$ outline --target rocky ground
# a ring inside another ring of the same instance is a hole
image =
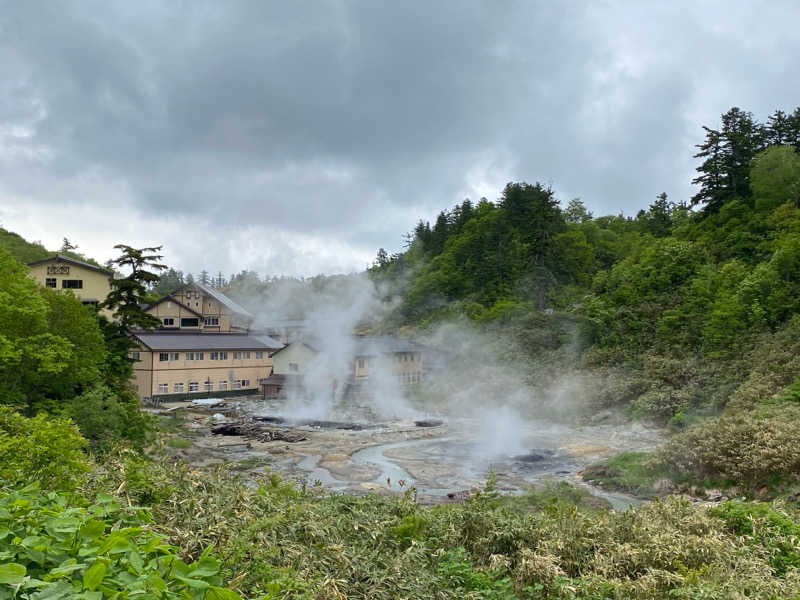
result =
[[[244,474],[270,468],[305,485],[319,484],[329,489],[354,493],[373,491],[388,493],[402,492],[414,486],[421,502],[444,502],[462,499],[469,491],[483,486],[490,472],[495,472],[498,489],[513,492],[549,478],[566,479],[579,482],[577,475],[583,467],[622,449],[653,447],[658,433],[644,428],[603,424],[578,427],[531,422],[524,430],[513,454],[504,454],[480,419],[444,417],[386,421],[354,420],[282,422],[280,403],[253,398],[231,400],[215,405],[194,405],[188,402],[165,404],[157,411],[172,437],[166,443],[174,455],[198,467],[223,463]],[[621,506],[633,498],[595,490],[598,494]]]

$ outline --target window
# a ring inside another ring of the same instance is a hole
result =
[[[173,352],[169,353],[169,360],[172,361],[178,361],[179,359],[179,353],[177,352]]]
[[[169,359],[169,354],[165,352],[160,352],[159,355],[159,361],[168,361]]]
[[[288,367],[290,372],[297,372],[299,371],[299,367],[298,363],[289,362]]]
[[[181,318],[180,325],[181,323],[181,327],[198,327],[199,325],[199,319],[197,318]]]
[[[83,285],[82,284],[82,280],[73,280],[64,279],[62,282],[62,289],[82,289]]]
[[[233,380],[231,389],[233,390],[237,390],[240,389],[240,380]]]
[[[250,380],[248,379],[243,379],[241,380],[240,381],[240,387],[244,389],[250,387]]]
[[[213,385],[211,381],[210,380],[206,380],[208,381],[204,382],[204,391],[208,392],[212,391]]]
[[[255,354],[255,358],[258,359],[263,359],[263,351],[257,351]]]
[[[362,358],[359,358],[358,361],[358,368],[360,369],[364,369],[366,365],[366,360]]]
[[[129,353],[129,357],[134,361],[140,361],[140,352],[138,351],[132,351]]]
[[[227,390],[227,381],[225,380],[220,380],[218,385],[218,389],[219,391],[223,391]]]
[[[236,351],[238,352],[234,352],[234,359],[249,359],[250,357],[250,352],[248,351]]]
[[[190,381],[188,385],[188,391],[191,392],[197,392],[199,389],[199,383],[196,381]]]
[[[204,352],[187,352],[186,355],[186,360],[188,361],[192,361],[203,360],[204,356]]]
[[[180,382],[182,383],[174,383],[173,388],[174,393],[183,393],[184,391],[184,383]]]
[[[208,316],[204,318],[204,324],[207,326],[219,326],[219,317],[217,316]]]
[[[210,355],[210,360],[227,360],[228,356],[226,351],[218,351],[216,352],[211,352]]]
[[[45,283],[46,287],[51,288],[56,288],[57,286],[57,282],[56,278],[46,278]]]
[[[164,394],[168,393],[168,384],[166,383],[160,383],[162,384],[158,384],[158,393],[160,394]]]
[[[174,326],[174,318],[169,317],[165,317],[164,319],[163,317],[163,325],[166,326]]]

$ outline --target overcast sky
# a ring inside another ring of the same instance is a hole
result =
[[[720,114],[736,104],[762,120],[777,107],[789,111],[800,105],[800,4],[797,0],[754,2],[444,1],[150,2],[0,1],[0,225],[56,249],[65,235],[89,255],[103,261],[114,255],[113,244],[163,245],[166,261],[183,271],[255,269],[262,274],[310,274],[359,270],[372,260],[379,246],[394,252],[419,218],[429,219],[467,197],[496,199],[508,180],[550,183],[563,203],[579,196],[595,214],[635,214],[664,190],[676,201],[692,196],[693,145],[702,140],[701,124],[716,126]]]

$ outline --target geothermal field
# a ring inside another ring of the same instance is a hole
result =
[[[184,413],[182,429],[193,444],[177,451],[182,458],[195,465],[225,464],[245,475],[271,469],[301,485],[320,486],[329,491],[403,493],[411,489],[421,504],[457,501],[485,484],[490,473],[494,473],[498,490],[513,493],[547,481],[566,480],[583,485],[577,474],[587,465],[620,450],[651,448],[657,441],[657,432],[641,426],[623,428],[609,424],[574,426],[524,419],[509,408],[489,409],[481,416],[461,416],[450,414],[417,414],[409,418],[376,419],[368,405],[353,404],[331,419],[293,419],[285,416],[286,401],[256,399],[161,406],[163,411]],[[606,499],[619,510],[637,502],[632,498],[586,486],[592,493]]]

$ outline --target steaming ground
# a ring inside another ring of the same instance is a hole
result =
[[[416,339],[427,346],[424,359],[428,367],[424,384],[402,389],[388,356],[376,347],[370,365],[368,397],[352,398],[344,384],[353,372],[355,332],[374,332],[395,307],[367,276],[356,275],[332,279],[327,285],[272,285],[267,295],[246,292],[241,299],[257,317],[255,325],[279,318],[303,318],[307,325],[304,339],[318,352],[302,369],[303,389],[291,391],[285,400],[238,402],[239,415],[282,418],[283,426],[308,438],[300,443],[251,442],[249,447],[204,435],[197,442],[223,460],[269,460],[269,466],[305,484],[318,483],[331,490],[396,492],[414,485],[421,498],[442,498],[484,485],[489,473],[495,473],[500,489],[518,490],[547,477],[574,477],[584,466],[621,450],[647,449],[656,445],[659,433],[636,424],[599,424],[603,415],[592,402],[598,383],[578,368],[580,357],[577,333],[565,341],[544,325],[538,338],[542,347],[555,349],[533,360],[530,348],[514,348],[503,333],[482,331],[464,321],[442,324]],[[308,424],[308,419],[361,424],[361,429],[344,429]],[[437,427],[420,427],[414,422],[434,418],[442,421]],[[208,417],[197,417],[195,430],[207,432]]]
[[[409,419],[370,420],[369,405],[351,405],[346,413],[337,413],[339,424],[359,424],[361,429],[338,429],[335,425],[283,423],[280,427],[308,438],[297,443],[248,441],[232,437],[210,435],[211,414],[196,412],[190,424],[196,433],[195,448],[185,451],[184,457],[198,465],[213,462],[246,463],[259,472],[266,466],[301,484],[322,486],[330,491],[399,493],[414,486],[421,501],[433,503],[459,497],[471,490],[483,487],[490,473],[495,473],[499,490],[513,492],[552,478],[578,481],[577,474],[586,465],[622,450],[652,448],[658,441],[657,432],[638,425],[567,425],[544,420],[523,419],[512,409],[487,410],[482,417],[438,413],[441,425],[421,427]],[[257,415],[282,416],[287,405],[285,401],[252,400],[234,402],[238,416]],[[625,507],[631,498],[600,493],[619,507]],[[426,426],[436,423],[432,415],[428,415]]]

